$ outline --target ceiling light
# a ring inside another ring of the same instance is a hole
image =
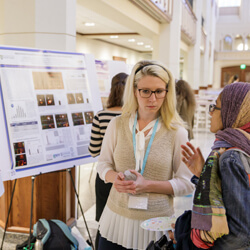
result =
[[[128,42],[135,42],[135,39],[128,39]]]
[[[95,23],[91,22],[87,22],[86,21],[85,26],[95,26]]]
[[[150,48],[152,46],[150,45],[145,45],[145,48]]]
[[[141,42],[138,42],[137,45],[143,45],[145,43]]]
[[[114,35],[110,36],[111,39],[115,39],[119,37],[118,35]]]

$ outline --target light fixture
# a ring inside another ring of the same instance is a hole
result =
[[[135,42],[135,39],[128,39],[128,42]]]
[[[151,45],[145,45],[145,48],[151,48]]]
[[[120,36],[116,35],[111,35],[110,38],[112,39],[116,39]]]
[[[137,45],[141,45],[140,46],[144,44],[143,42],[138,42]]]
[[[95,26],[95,23],[91,22],[87,22],[86,21],[85,26],[90,26],[88,27],[92,26]]]

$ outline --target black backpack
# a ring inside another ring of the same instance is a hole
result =
[[[33,230],[33,234],[36,238],[41,240],[43,244],[43,249],[46,250],[73,250],[73,249],[77,250],[78,248],[78,242],[75,237],[71,234],[71,229],[63,222],[59,220],[53,220],[39,219],[37,223],[34,225]]]

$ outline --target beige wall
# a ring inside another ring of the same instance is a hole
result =
[[[240,10],[238,16],[234,15],[219,16],[216,25],[216,36],[215,49],[217,53],[214,64],[214,82],[213,86],[216,88],[220,88],[221,74],[221,68],[225,67],[236,66],[236,65],[240,66],[240,64],[245,63],[246,65],[250,65],[250,58],[249,60],[250,51],[234,51],[234,47],[232,52],[227,51],[223,51],[223,40],[226,35],[230,35],[234,41],[235,35],[241,35],[244,39],[250,32],[249,26],[250,20],[250,0],[242,0]]]

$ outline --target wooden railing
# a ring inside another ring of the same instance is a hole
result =
[[[184,41],[188,44],[191,45],[195,44],[196,38],[196,27],[197,19],[191,7],[188,2],[189,1],[183,0],[182,1],[182,17],[181,32],[181,36]]]

